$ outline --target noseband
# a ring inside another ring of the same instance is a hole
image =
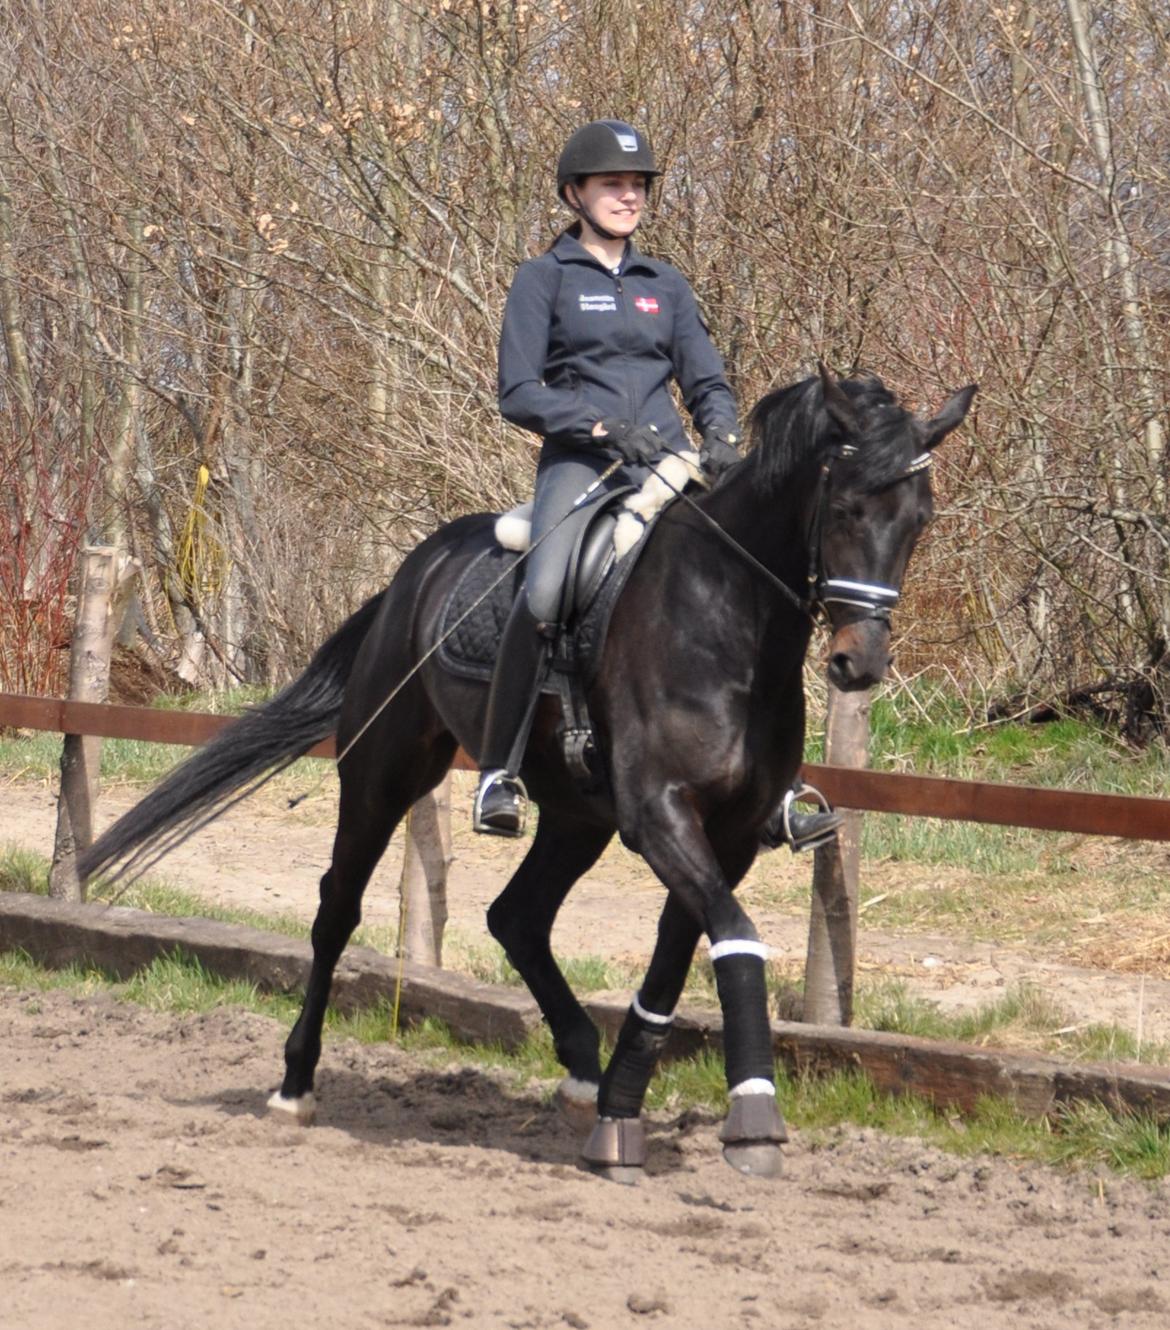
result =
[[[898,590],[881,584],[860,582],[827,576],[824,568],[822,542],[830,493],[830,480],[833,462],[856,455],[857,448],[846,443],[822,464],[818,484],[815,513],[809,536],[808,598],[805,603],[806,611],[814,620],[820,611],[829,619],[829,605],[839,605],[862,611],[853,620],[877,619],[888,623],[900,595]],[[929,468],[932,462],[932,454],[924,451],[889,483],[895,484]]]

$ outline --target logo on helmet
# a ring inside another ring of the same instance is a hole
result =
[[[615,136],[621,149],[625,152],[633,153],[638,151],[638,143],[635,134],[627,132],[615,131]]]

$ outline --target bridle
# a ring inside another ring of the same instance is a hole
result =
[[[807,580],[808,594],[803,598],[747,550],[689,496],[659,473],[661,479],[702,518],[740,557],[751,565],[796,609],[815,623],[819,615],[830,621],[829,605],[838,604],[862,611],[851,621],[858,622],[871,618],[888,622],[900,596],[899,590],[876,583],[866,583],[827,576],[823,564],[822,540],[829,500],[831,472],[834,462],[856,455],[857,448],[850,444],[844,444],[822,463],[818,479],[813,520],[808,535],[809,569]],[[905,469],[888,482],[887,488],[930,468],[933,456],[928,450],[914,458]]]
[[[813,520],[809,533],[809,570],[807,580],[809,594],[804,604],[806,613],[814,619],[822,612],[828,621],[830,605],[842,605],[862,612],[854,616],[853,622],[874,619],[889,622],[892,611],[901,596],[898,590],[879,583],[868,583],[827,576],[824,567],[822,541],[830,491],[829,483],[834,462],[856,455],[857,448],[850,444],[844,444],[821,465]],[[888,483],[896,484],[930,468],[933,456],[928,450],[915,458]]]

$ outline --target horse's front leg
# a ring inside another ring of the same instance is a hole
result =
[[[776,1103],[774,1069],[765,980],[765,952],[753,924],[737,900],[704,830],[700,815],[684,788],[674,787],[641,808],[635,836],[638,849],[671,892],[647,982],[628,1015],[599,1094],[599,1124],[586,1147],[586,1161],[605,1172],[640,1166],[641,1106],[700,932],[707,933],[723,1017],[725,1070],[732,1105],[721,1132],[726,1160],[743,1173],[774,1177],[780,1169],[780,1144],[788,1137]]]
[[[657,940],[646,975],[629,1008],[603,1079],[598,1098],[605,1108],[583,1150],[583,1159],[592,1169],[614,1182],[633,1183],[640,1179],[645,1159],[645,1137],[641,1116],[646,1093],[673,1025],[674,1014],[702,928],[673,896],[668,896],[659,921]]]

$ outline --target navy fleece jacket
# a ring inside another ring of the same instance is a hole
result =
[[[546,253],[519,266],[507,298],[499,349],[499,405],[505,419],[542,435],[553,447],[609,451],[591,432],[596,421],[610,417],[659,428],[667,447],[678,451],[691,446],[671,396],[670,381],[675,378],[700,436],[717,427],[736,430],[736,406],[720,357],[712,343],[688,283],[672,265],[647,258],[630,245],[616,273],[595,260],[568,231]]]

